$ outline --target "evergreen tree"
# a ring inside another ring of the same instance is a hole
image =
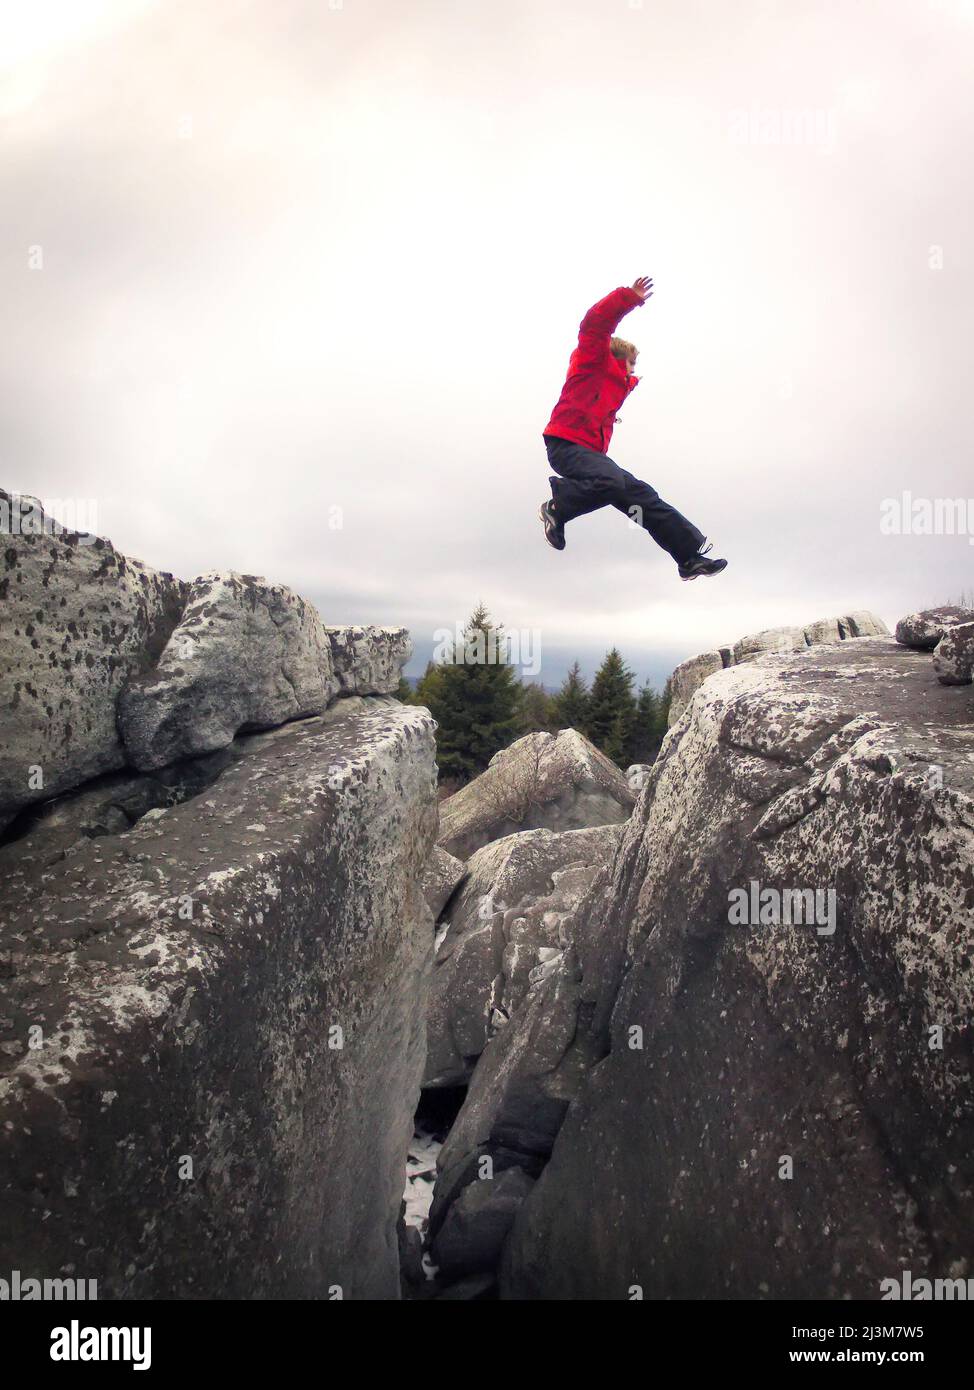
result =
[[[671,678],[667,678],[662,695],[660,698],[660,726],[662,730],[662,734],[664,737],[668,726],[670,708],[672,701],[672,682]]]
[[[413,688],[405,676],[400,673],[397,691],[396,692],[396,698],[406,704],[412,704],[416,703],[415,694]]]
[[[435,700],[439,692],[442,669],[430,660],[423,675],[417,682],[414,693],[415,704],[431,708],[430,700]]]
[[[585,728],[588,714],[589,696],[586,682],[582,676],[580,664],[576,661],[569,671],[559,691],[552,699],[552,720],[554,727],[560,729],[573,728],[581,731]]]
[[[555,727],[552,710],[553,700],[544,690],[540,683],[526,683],[521,685],[518,725],[520,735],[538,731],[550,732]]]
[[[603,752],[618,765],[623,768],[629,765],[629,750],[633,734],[634,714],[621,709],[614,715],[608,736],[600,746]]]
[[[507,659],[502,627],[492,623],[485,607],[481,603],[468,621],[461,643],[453,643],[441,663],[429,665],[416,690],[417,702],[426,705],[438,723],[436,742],[440,777],[466,781],[483,771],[493,756],[517,737],[522,687]]]
[[[593,681],[585,724],[583,731],[592,742],[616,762],[622,762],[630,745],[636,713],[636,701],[633,692],[633,674],[626,666],[618,650],[614,647],[606,656]]]
[[[661,698],[648,682],[640,689],[630,745],[627,751],[628,763],[651,763],[655,758],[665,730],[665,723],[661,724]]]

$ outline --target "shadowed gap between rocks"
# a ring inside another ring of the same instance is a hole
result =
[[[435,1275],[428,1248],[429,1214],[433,1199],[438,1154],[466,1100],[467,1086],[456,1086],[422,1090],[415,1115],[413,1139],[407,1154],[405,1187],[398,1228],[402,1295],[408,1301],[424,1301],[442,1296],[445,1292],[442,1281]],[[450,1298],[478,1297],[476,1290],[455,1291]]]

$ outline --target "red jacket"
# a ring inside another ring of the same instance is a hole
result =
[[[543,432],[576,442],[603,453],[607,452],[618,408],[638,383],[639,377],[629,374],[626,362],[615,357],[610,351],[610,338],[623,316],[644,302],[634,290],[620,286],[597,303],[586,313],[580,325],[578,346],[571,354],[567,378],[550,420]]]

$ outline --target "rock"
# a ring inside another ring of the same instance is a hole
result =
[[[807,647],[870,636],[890,636],[885,623],[869,611],[861,610],[842,616],[817,620],[801,627],[793,626],[772,628],[744,637],[731,647],[723,647],[692,658],[677,667],[670,678],[671,699],[668,720],[670,727],[678,721],[696,690],[712,675],[729,666],[747,662],[767,654],[783,655],[802,651]]]
[[[974,621],[974,611],[954,605],[946,605],[913,613],[900,619],[896,624],[895,635],[897,643],[919,650],[933,650],[950,627]]]
[[[474,1070],[465,1101],[437,1158],[438,1173],[430,1219],[430,1229],[435,1235],[464,1187],[479,1177],[482,1161],[489,1156],[495,1173],[507,1168],[520,1168],[535,1180],[550,1154],[567,1109],[587,1071],[605,1052],[587,1049],[588,1035],[579,1028],[579,972],[573,949],[566,949],[551,973],[531,987],[509,1025],[490,1039]]]
[[[440,1152],[440,1166],[463,1177],[463,1158],[485,1145],[532,1143],[531,1097],[544,1081],[544,1059],[530,1056],[557,1019],[556,1072],[566,1079],[567,1110],[548,1161],[518,1212],[500,1264],[502,1298],[626,1300],[637,1285],[646,1299],[878,1299],[882,1281],[908,1267],[916,1279],[965,1270],[974,1234],[974,1111],[970,1021],[974,1007],[974,783],[968,702],[931,681],[926,657],[873,636],[734,666],[710,677],[666,742],[602,883],[593,885],[570,926],[580,966],[574,985],[563,970],[542,983],[485,1051],[467,1098],[473,1112]]]
[[[496,1298],[496,1281],[492,1275],[486,1274],[465,1278],[449,1285],[436,1295],[434,1301],[484,1301]]]
[[[403,629],[325,629],[315,608],[284,586],[267,584],[263,579],[228,572],[204,575],[191,585],[184,613],[154,670],[128,685],[119,702],[119,723],[129,760],[139,769],[148,770],[226,746],[239,731],[264,729],[324,711],[338,693],[389,693],[397,685],[399,665],[409,654],[408,636]]]
[[[536,973],[545,973],[570,942],[566,925],[601,864],[613,851],[621,833],[619,825],[558,833],[546,830],[527,831],[495,841],[479,850],[466,864],[466,878],[452,903],[438,945],[430,996],[425,1087],[464,1085],[489,1037],[512,1017]]]
[[[458,1196],[440,1228],[432,1247],[432,1258],[441,1278],[451,1279],[494,1271],[516,1213],[533,1186],[533,1180],[523,1169],[513,1166],[489,1178],[471,1181]]]
[[[934,667],[939,681],[946,685],[970,684],[974,673],[974,621],[958,624],[947,628],[936,647],[933,658]]]
[[[411,1295],[421,1288],[426,1281],[423,1265],[423,1240],[420,1232],[416,1227],[407,1225],[405,1221],[405,1203],[403,1201],[397,1226],[397,1236],[399,1267],[402,1280],[407,1287],[406,1292]]]
[[[740,664],[761,655],[768,653],[786,654],[807,645],[803,627],[777,627],[744,637],[733,645],[732,664]],[[813,625],[813,630],[822,630],[823,624],[821,621]]]
[[[97,1279],[99,1299],[328,1299],[339,1285],[345,1298],[392,1299],[399,1297],[396,1228],[424,1058],[426,991],[434,931],[419,882],[436,834],[434,723],[426,711],[383,697],[338,702],[342,717],[311,719],[255,738],[212,786],[164,813],[150,812],[125,834],[100,836],[50,868],[13,864],[0,878],[0,1177],[0,1267]]]
[[[489,842],[518,831],[543,828],[561,831],[621,822],[629,815],[635,799],[620,769],[578,732],[570,729],[556,734],[530,733],[494,756],[485,772],[440,804],[440,845],[463,860]]]
[[[669,722],[673,723],[686,706],[696,689],[711,675],[722,669],[731,662],[722,660],[721,652],[715,650],[693,657],[677,666],[670,677],[670,687],[671,697]]]
[[[424,894],[435,921],[439,920],[443,910],[466,873],[466,865],[437,845],[434,849],[424,869],[422,884]]]
[[[116,699],[128,679],[154,664],[178,621],[187,587],[168,573],[160,573],[117,552],[108,539],[59,530],[51,534],[51,521],[37,512],[38,533],[28,533],[13,527],[3,538],[3,558],[0,564],[0,641],[4,654],[0,681],[0,830],[21,808],[124,765],[125,756],[116,726]],[[0,517],[8,517],[16,496],[0,490]]]
[[[637,799],[648,779],[651,772],[652,764],[647,763],[631,764],[626,770],[625,775],[627,785],[632,795]]]
[[[841,641],[852,633],[843,633],[841,626],[841,620],[837,618],[828,618],[806,625],[802,632],[802,637],[805,645],[813,645]],[[794,645],[801,647],[800,641]]]
[[[324,630],[330,642],[333,669],[340,694],[391,694],[397,691],[400,671],[411,655],[411,643],[408,630],[402,627],[369,626],[326,626]]]
[[[844,640],[852,637],[889,636],[889,630],[885,622],[874,614],[866,610],[860,610],[838,618],[840,637]]]
[[[226,748],[204,758],[163,770],[157,775],[125,773],[108,774],[25,812],[18,823],[19,836],[0,847],[0,874],[5,864],[30,863],[44,866],[54,864],[90,839],[125,832],[150,811],[169,808],[196,794],[215,780],[240,754]]]
[[[354,689],[357,672],[370,680],[375,673],[350,641],[344,653],[350,665],[342,677],[336,675],[332,654],[337,645],[326,631],[314,607],[283,586],[231,572],[207,574],[192,583],[183,615],[153,671],[132,682],[119,699],[119,724],[129,760],[139,769],[148,770],[228,745],[239,731],[267,728],[324,711],[341,687]]]

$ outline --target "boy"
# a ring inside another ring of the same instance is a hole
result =
[[[633,374],[638,354],[633,344],[611,335],[623,316],[652,296],[652,279],[640,276],[630,288],[619,287],[590,309],[580,324],[578,346],[571,355],[567,379],[543,436],[550,465],[558,477],[551,477],[552,500],[543,502],[539,512],[549,544],[560,551],[565,548],[564,525],[571,519],[610,504],[639,522],[676,561],[681,580],[716,575],[728,565],[725,559],[707,559],[704,534],[664,500],[649,485],[625,471],[606,455],[618,409],[640,380]]]

